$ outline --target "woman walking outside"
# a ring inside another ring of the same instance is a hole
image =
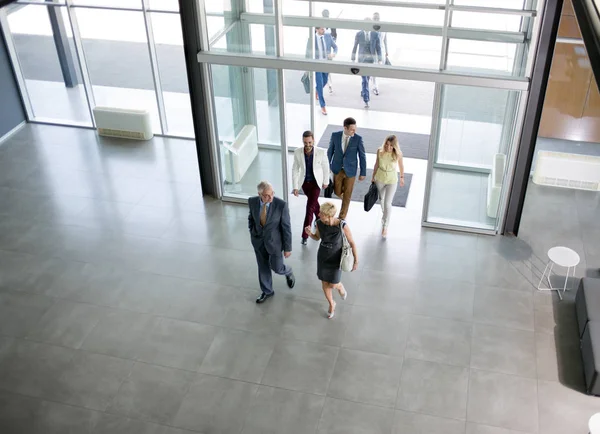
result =
[[[377,152],[377,157],[373,173],[372,182],[375,182],[379,193],[380,201],[383,213],[382,224],[382,237],[386,238],[392,207],[392,203],[398,184],[402,187],[404,186],[404,170],[402,153],[399,147],[398,140],[395,135],[388,135],[381,147]],[[397,167],[400,173],[400,177],[398,177]]]
[[[358,259],[356,246],[349,228],[345,221],[336,217],[337,209],[335,205],[329,201],[321,205],[320,210],[320,218],[316,223],[316,230],[313,234],[310,226],[305,227],[305,231],[312,239],[317,241],[321,240],[317,258],[317,275],[322,283],[322,289],[329,304],[329,308],[327,313],[329,320],[333,318],[335,314],[336,303],[333,299],[333,290],[336,289],[342,300],[346,299],[348,294],[344,286],[341,282],[341,275],[342,271],[340,267],[342,254],[343,240],[342,230],[352,250],[354,261],[352,271],[356,270],[358,265]]]

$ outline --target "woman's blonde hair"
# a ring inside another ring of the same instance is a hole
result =
[[[394,161],[395,160],[399,160],[397,159],[402,156],[402,153],[399,146],[398,138],[394,135],[388,135],[384,141],[380,149],[383,152],[385,152],[385,147],[386,143],[391,142],[393,150],[392,152]]]
[[[324,202],[320,207],[320,213],[321,215],[325,215],[330,217],[334,217],[336,215],[337,211],[337,207],[333,203],[329,202]]]

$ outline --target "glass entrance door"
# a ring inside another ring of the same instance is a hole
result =
[[[272,182],[281,197],[288,198],[290,191],[290,152],[301,145],[301,132],[311,129],[319,146],[326,148],[331,131],[340,129],[345,117],[354,117],[369,143],[368,167],[373,168],[376,148],[380,146],[387,132],[400,136],[400,147],[412,155],[415,165],[406,168],[408,173],[415,172],[409,204],[422,192],[423,202],[417,213],[423,225],[490,233],[496,232],[502,213],[502,202],[510,176],[511,153],[520,121],[518,113],[527,90],[532,61],[531,44],[535,44],[534,24],[539,15],[534,0],[491,1],[482,6],[456,0],[437,0],[380,5],[370,0],[323,2],[303,0],[226,0],[227,7],[214,11],[204,0],[206,22],[214,23],[198,56],[199,62],[209,68],[215,118],[214,123],[224,199],[241,200],[255,193],[256,183],[265,179]],[[338,51],[330,51],[330,36],[334,36]],[[370,41],[380,40],[379,54]],[[416,169],[425,180],[417,183]],[[365,62],[365,53],[370,50],[372,59]],[[326,33],[328,41],[318,43]],[[417,143],[424,145],[419,155]],[[365,89],[371,94],[365,99]]]
[[[489,231],[496,231],[502,194],[506,185],[506,176],[515,127],[515,102],[520,96],[518,91],[447,85],[438,85],[439,107],[433,127],[430,182],[428,190],[429,194],[424,213],[424,222],[428,223],[470,228]]]

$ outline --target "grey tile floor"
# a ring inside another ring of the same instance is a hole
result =
[[[549,246],[561,243],[575,248],[583,258],[577,276],[596,273],[600,264],[599,194],[530,186],[520,238],[488,237],[422,229],[418,212],[395,208],[388,241],[378,238],[379,210],[366,214],[353,204],[348,219],[359,245],[360,269],[344,278],[350,295],[331,322],[324,317],[326,307],[315,275],[317,242],[302,248],[299,242],[304,201],[290,200],[297,237],[290,261],[297,275],[297,287],[288,291],[284,279],[275,279],[277,295],[260,307],[253,302],[258,293],[254,258],[246,232],[246,208],[201,197],[193,143],[159,137],[148,143],[99,139],[91,131],[30,124],[0,146],[0,433],[161,434],[204,433],[279,433],[578,434],[587,432],[587,419],[600,408],[600,400],[582,394],[582,374],[574,325],[573,290],[564,302],[533,290]]]

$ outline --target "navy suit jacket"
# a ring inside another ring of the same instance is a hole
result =
[[[332,54],[337,54],[338,50],[338,47],[331,34],[326,33],[323,35],[325,44],[325,56]],[[319,39],[319,35],[315,33],[314,41],[315,49],[315,57],[313,58],[318,58],[319,51],[318,44]],[[310,37],[307,42],[306,53],[306,58],[312,58],[312,52],[310,48]]]
[[[358,51],[358,63],[372,63],[383,60],[381,46],[381,40],[378,32],[372,31],[369,32],[369,42],[367,42],[364,31],[358,31],[355,37],[355,41],[351,56],[351,60],[355,62],[357,49]]]
[[[331,171],[336,175],[343,168],[348,177],[355,177],[357,172],[358,162],[360,162],[360,176],[366,176],[366,154],[362,137],[357,134],[350,138],[345,154],[343,151],[342,143],[343,137],[343,131],[338,132],[334,132],[331,136],[327,153],[330,164]]]
[[[256,196],[248,199],[249,208],[248,225],[251,237],[251,241],[255,250],[260,249],[263,245],[269,254],[274,255],[292,251],[292,235],[289,210],[287,203],[281,199],[275,197],[268,208],[266,223],[263,228],[260,224],[260,216],[261,210],[260,197]]]

